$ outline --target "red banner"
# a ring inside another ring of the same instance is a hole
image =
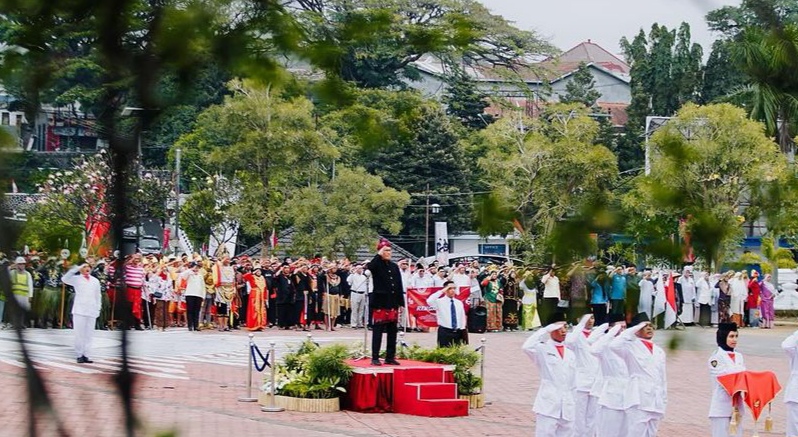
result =
[[[409,314],[415,317],[418,326],[431,327],[438,327],[435,310],[427,304],[427,298],[444,287],[430,287],[428,288],[407,288],[407,306]],[[469,308],[468,301],[470,294],[470,287],[459,287],[459,292],[455,297],[463,301],[467,314]]]

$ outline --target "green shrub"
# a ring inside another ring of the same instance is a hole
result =
[[[351,356],[346,346],[338,345],[319,347],[307,340],[300,346],[298,350],[285,355],[283,363],[276,366],[278,384],[275,394],[292,397],[318,399],[328,399],[337,397],[346,392],[346,388],[354,370],[344,362]]]

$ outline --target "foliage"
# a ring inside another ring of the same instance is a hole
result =
[[[454,117],[469,129],[476,130],[482,129],[495,121],[494,115],[484,113],[485,109],[490,105],[488,101],[488,94],[480,90],[474,80],[461,68],[455,66],[455,70],[445,79],[447,86],[446,90],[442,98],[442,102],[446,105],[446,113]]]
[[[675,118],[665,125],[651,138],[652,166],[650,174],[637,180],[634,189],[624,197],[623,202],[630,216],[638,216],[636,223],[647,221],[662,223],[659,234],[648,237],[660,241],[672,238],[674,223],[680,219],[686,220],[682,237],[690,236],[697,251],[711,268],[720,266],[726,253],[738,244],[742,234],[741,225],[746,218],[742,216],[740,206],[748,198],[755,201],[759,194],[748,189],[755,184],[773,179],[786,168],[786,160],[764,134],[761,125],[746,118],[742,110],[728,104],[712,105],[703,107],[689,104],[680,110]]]
[[[294,192],[283,207],[290,212],[290,219],[294,230],[292,246],[298,253],[320,253],[330,256],[339,251],[352,259],[355,255],[356,251],[376,240],[380,232],[392,234],[397,234],[401,228],[401,216],[411,197],[406,193],[386,187],[378,176],[369,175],[362,169],[351,170],[345,168],[338,170],[334,179],[322,185],[315,185],[300,189]]]
[[[213,239],[217,246],[221,246],[227,242],[224,237],[228,234],[228,230],[238,226],[230,211],[237,200],[238,191],[231,182],[217,175],[213,177],[206,178],[204,187],[193,192],[189,195],[180,210],[180,226],[186,233],[188,237],[195,247],[199,247]]]
[[[559,96],[560,103],[580,103],[589,108],[594,107],[601,96],[601,93],[595,89],[595,81],[588,67],[583,61],[573,75],[571,80],[566,84],[565,93]]]
[[[423,349],[415,345],[404,352],[404,358],[418,361],[454,365],[455,367],[453,373],[455,383],[458,385],[458,393],[464,395],[480,394],[481,382],[481,378],[475,375],[473,371],[480,358],[480,354],[467,345],[447,347],[443,348],[439,347],[432,349]]]
[[[194,130],[180,139],[176,145],[182,149],[184,158],[194,177],[200,176],[196,171],[204,167],[216,169],[228,179],[240,181],[240,195],[229,211],[245,233],[259,237],[265,242],[273,229],[279,224],[290,221],[290,212],[281,206],[293,191],[299,187],[327,180],[331,164],[338,156],[338,150],[325,137],[330,134],[317,126],[312,113],[312,103],[305,98],[283,99],[272,86],[260,86],[250,82],[234,81],[229,85],[233,94],[225,99],[223,104],[210,107],[201,114]]]
[[[283,359],[283,363],[276,365],[272,371],[276,372],[275,394],[293,397],[315,399],[327,399],[339,397],[341,393],[345,392],[353,371],[351,367],[345,362],[351,356],[345,345],[332,345],[324,347],[317,346],[310,341],[305,341],[297,351],[286,354]],[[264,391],[270,391],[270,382],[264,385]]]
[[[700,100],[702,104],[715,103],[720,103],[720,101],[729,99],[734,92],[744,85],[745,81],[744,75],[739,66],[735,64],[731,53],[729,41],[717,40],[713,43],[711,51],[704,70],[704,82]]]
[[[580,105],[551,105],[539,119],[522,119],[521,124],[508,118],[499,121],[478,134],[486,152],[479,161],[493,193],[502,204],[512,208],[525,230],[541,237],[545,243],[536,245],[537,249],[552,252],[558,248],[586,249],[589,241],[579,241],[588,237],[591,230],[606,226],[609,219],[602,206],[607,204],[612,186],[618,175],[616,158],[605,146],[593,144],[599,124],[589,116],[587,109]]]
[[[323,66],[329,71],[333,71],[343,79],[365,88],[403,87],[406,80],[418,80],[419,73],[412,63],[428,53],[436,53],[445,65],[465,64],[469,66],[484,65],[493,66],[511,71],[525,68],[521,63],[525,59],[554,52],[554,48],[532,32],[520,30],[500,16],[491,14],[485,6],[475,0],[300,0],[295,15],[308,34],[311,42],[325,49]]]
[[[672,116],[685,102],[697,101],[702,84],[702,61],[703,51],[700,45],[691,42],[690,24],[682,23],[677,31],[654,23],[647,35],[642,29],[630,42],[625,36],[620,43],[626,59],[631,67],[631,88],[632,100],[627,112],[629,118],[623,140],[619,142],[617,151],[621,172],[642,167],[644,158],[643,149],[645,122],[647,116]]]

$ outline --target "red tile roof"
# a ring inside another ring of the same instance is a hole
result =
[[[629,75],[631,70],[629,65],[619,58],[598,45],[589,40],[577,45],[561,55],[544,60],[542,64],[551,66],[558,71],[565,74],[576,70],[580,63],[591,64],[597,65],[610,72],[620,75]]]

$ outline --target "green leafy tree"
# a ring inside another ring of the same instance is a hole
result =
[[[512,209],[525,230],[538,238],[537,252],[546,251],[549,255],[576,256],[575,252],[584,252],[588,245],[588,233],[605,225],[606,214],[599,212],[600,205],[605,204],[610,190],[618,176],[617,161],[610,149],[593,143],[600,126],[582,105],[551,105],[539,119],[502,119],[481,133],[487,152],[478,163],[485,171],[495,197],[499,203]],[[569,261],[560,258],[558,262]]]
[[[524,57],[552,53],[556,50],[533,32],[520,30],[502,17],[491,13],[485,6],[475,0],[299,0],[296,15],[312,40],[325,48],[325,67],[335,71],[343,80],[368,88],[403,87],[406,80],[418,80],[420,72],[411,64],[427,53],[435,53],[447,65],[490,65],[509,71],[529,68],[520,62]]]
[[[584,63],[580,63],[579,67],[573,75],[572,79],[566,84],[565,93],[559,96],[560,102],[565,103],[580,103],[589,108],[594,107],[601,96],[601,93],[595,89],[595,81],[588,66]]]
[[[649,239],[662,241],[671,238],[676,223],[681,219],[685,220],[684,231],[689,232],[696,251],[711,268],[719,268],[727,252],[738,246],[743,235],[742,224],[748,215],[741,208],[743,202],[759,202],[760,192],[749,189],[776,177],[786,170],[786,159],[763,133],[761,124],[747,119],[743,110],[728,104],[711,105],[704,107],[688,104],[677,113],[676,117],[657,131],[651,139],[652,161],[651,173],[638,179],[634,189],[624,197],[623,202],[630,214],[641,218],[636,222],[672,223],[661,227],[661,235],[650,234]]]
[[[318,129],[314,119],[312,103],[304,97],[286,101],[273,89],[235,80],[230,86],[233,93],[223,104],[212,106],[202,113],[194,130],[180,139],[176,146],[182,149],[187,162],[194,167],[194,176],[204,167],[215,169],[231,180],[240,181],[240,197],[231,208],[231,213],[240,224],[245,233],[259,237],[265,243],[272,230],[287,221],[290,212],[281,206],[294,189],[326,180],[334,160],[338,158],[338,149],[325,137],[326,131]]]
[[[385,186],[380,178],[369,174],[363,169],[352,169],[342,168],[336,174],[335,178],[323,184],[306,187],[295,191],[285,204],[285,209],[290,212],[290,220],[294,230],[292,246],[298,253],[320,253],[332,257],[336,253],[343,253],[350,258],[354,257],[357,250],[374,242],[380,233],[398,234],[401,229],[401,219],[404,209],[410,201],[410,196],[406,193]]]
[[[745,77],[739,66],[735,64],[730,51],[730,42],[723,40],[717,40],[713,43],[711,51],[704,70],[704,82],[701,94],[700,102],[704,104],[713,103],[717,103],[723,100],[729,100],[729,97],[745,85]]]
[[[476,130],[482,129],[495,121],[493,116],[485,113],[485,109],[489,106],[488,95],[480,90],[473,79],[466,74],[462,69],[457,68],[453,74],[449,75],[446,79],[447,87],[442,99],[443,102],[446,106],[446,112],[458,120],[469,129]]]

